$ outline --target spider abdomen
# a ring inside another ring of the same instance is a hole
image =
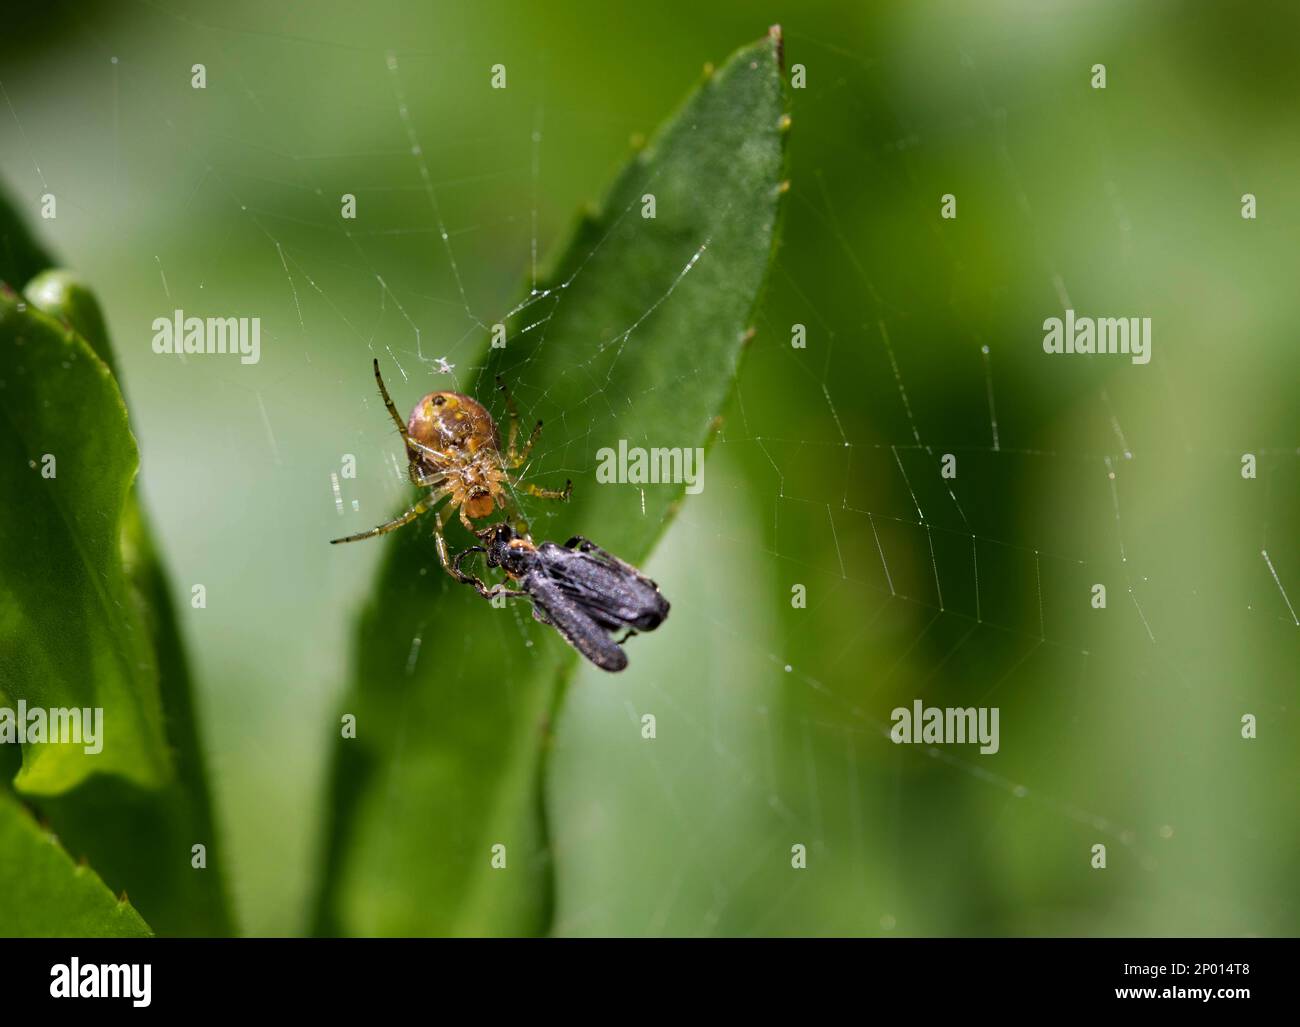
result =
[[[483,406],[471,397],[459,393],[442,391],[427,394],[413,407],[407,425],[410,438],[420,447],[419,461],[429,472],[444,471],[479,457],[496,457],[499,451],[499,434],[493,418]]]

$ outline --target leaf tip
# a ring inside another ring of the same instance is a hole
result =
[[[775,24],[770,27],[768,32],[769,38],[772,42],[777,63],[780,70],[784,71],[784,43],[782,30],[780,24]]]

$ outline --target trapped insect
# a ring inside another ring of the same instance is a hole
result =
[[[484,519],[507,505],[507,488],[512,486],[536,497],[568,501],[573,486],[568,480],[563,490],[543,489],[531,483],[521,483],[513,473],[527,461],[543,425],[539,419],[522,450],[517,450],[518,412],[506,386],[498,376],[497,385],[504,395],[509,415],[507,446],[502,453],[499,432],[490,414],[479,402],[464,394],[446,391],[428,393],[415,405],[407,422],[402,421],[383,381],[376,358],[373,371],[384,403],[402,437],[408,457],[408,474],[414,485],[431,489],[418,503],[396,518],[369,530],[330,541],[334,544],[353,542],[381,535],[408,524],[446,498],[450,498],[435,521],[434,533],[438,554],[444,568],[462,581],[467,580],[452,569],[443,532],[452,512],[458,510],[462,524],[475,535],[480,530],[472,521]]]
[[[601,669],[613,672],[625,669],[628,661],[621,644],[638,632],[655,630],[667,616],[670,607],[655,583],[633,567],[579,535],[562,545],[547,541],[537,545],[504,522],[477,533],[482,543],[455,555],[452,573],[461,581],[474,585],[485,598],[504,596],[526,597],[532,602],[534,619],[554,627],[570,645]],[[520,587],[490,586],[461,570],[462,560],[474,553],[483,553],[488,568],[500,567]],[[611,633],[625,631],[624,637],[614,640]]]

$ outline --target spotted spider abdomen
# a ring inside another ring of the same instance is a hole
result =
[[[431,469],[444,469],[452,464],[470,461],[485,451],[496,452],[499,448],[499,437],[495,423],[486,409],[472,397],[453,392],[434,392],[423,397],[414,407],[408,420],[409,436],[426,449],[421,454],[421,462]],[[444,454],[441,460],[435,453]]]

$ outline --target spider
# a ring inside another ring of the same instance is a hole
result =
[[[507,448],[502,453],[498,428],[487,410],[473,398],[456,392],[443,391],[428,393],[416,404],[407,423],[402,421],[386,387],[376,358],[373,371],[382,399],[404,442],[408,458],[408,475],[414,485],[432,490],[400,516],[367,531],[331,540],[331,544],[354,542],[375,537],[404,526],[449,497],[435,522],[434,533],[439,558],[445,570],[462,583],[472,583],[451,564],[443,532],[452,512],[458,510],[461,523],[475,536],[479,531],[472,521],[486,518],[507,505],[507,486],[514,486],[535,497],[567,501],[573,488],[568,480],[563,490],[543,489],[531,483],[521,483],[511,474],[527,461],[543,425],[539,419],[522,450],[516,451],[518,413],[509,391],[498,375],[497,386],[504,395],[509,417]]]

